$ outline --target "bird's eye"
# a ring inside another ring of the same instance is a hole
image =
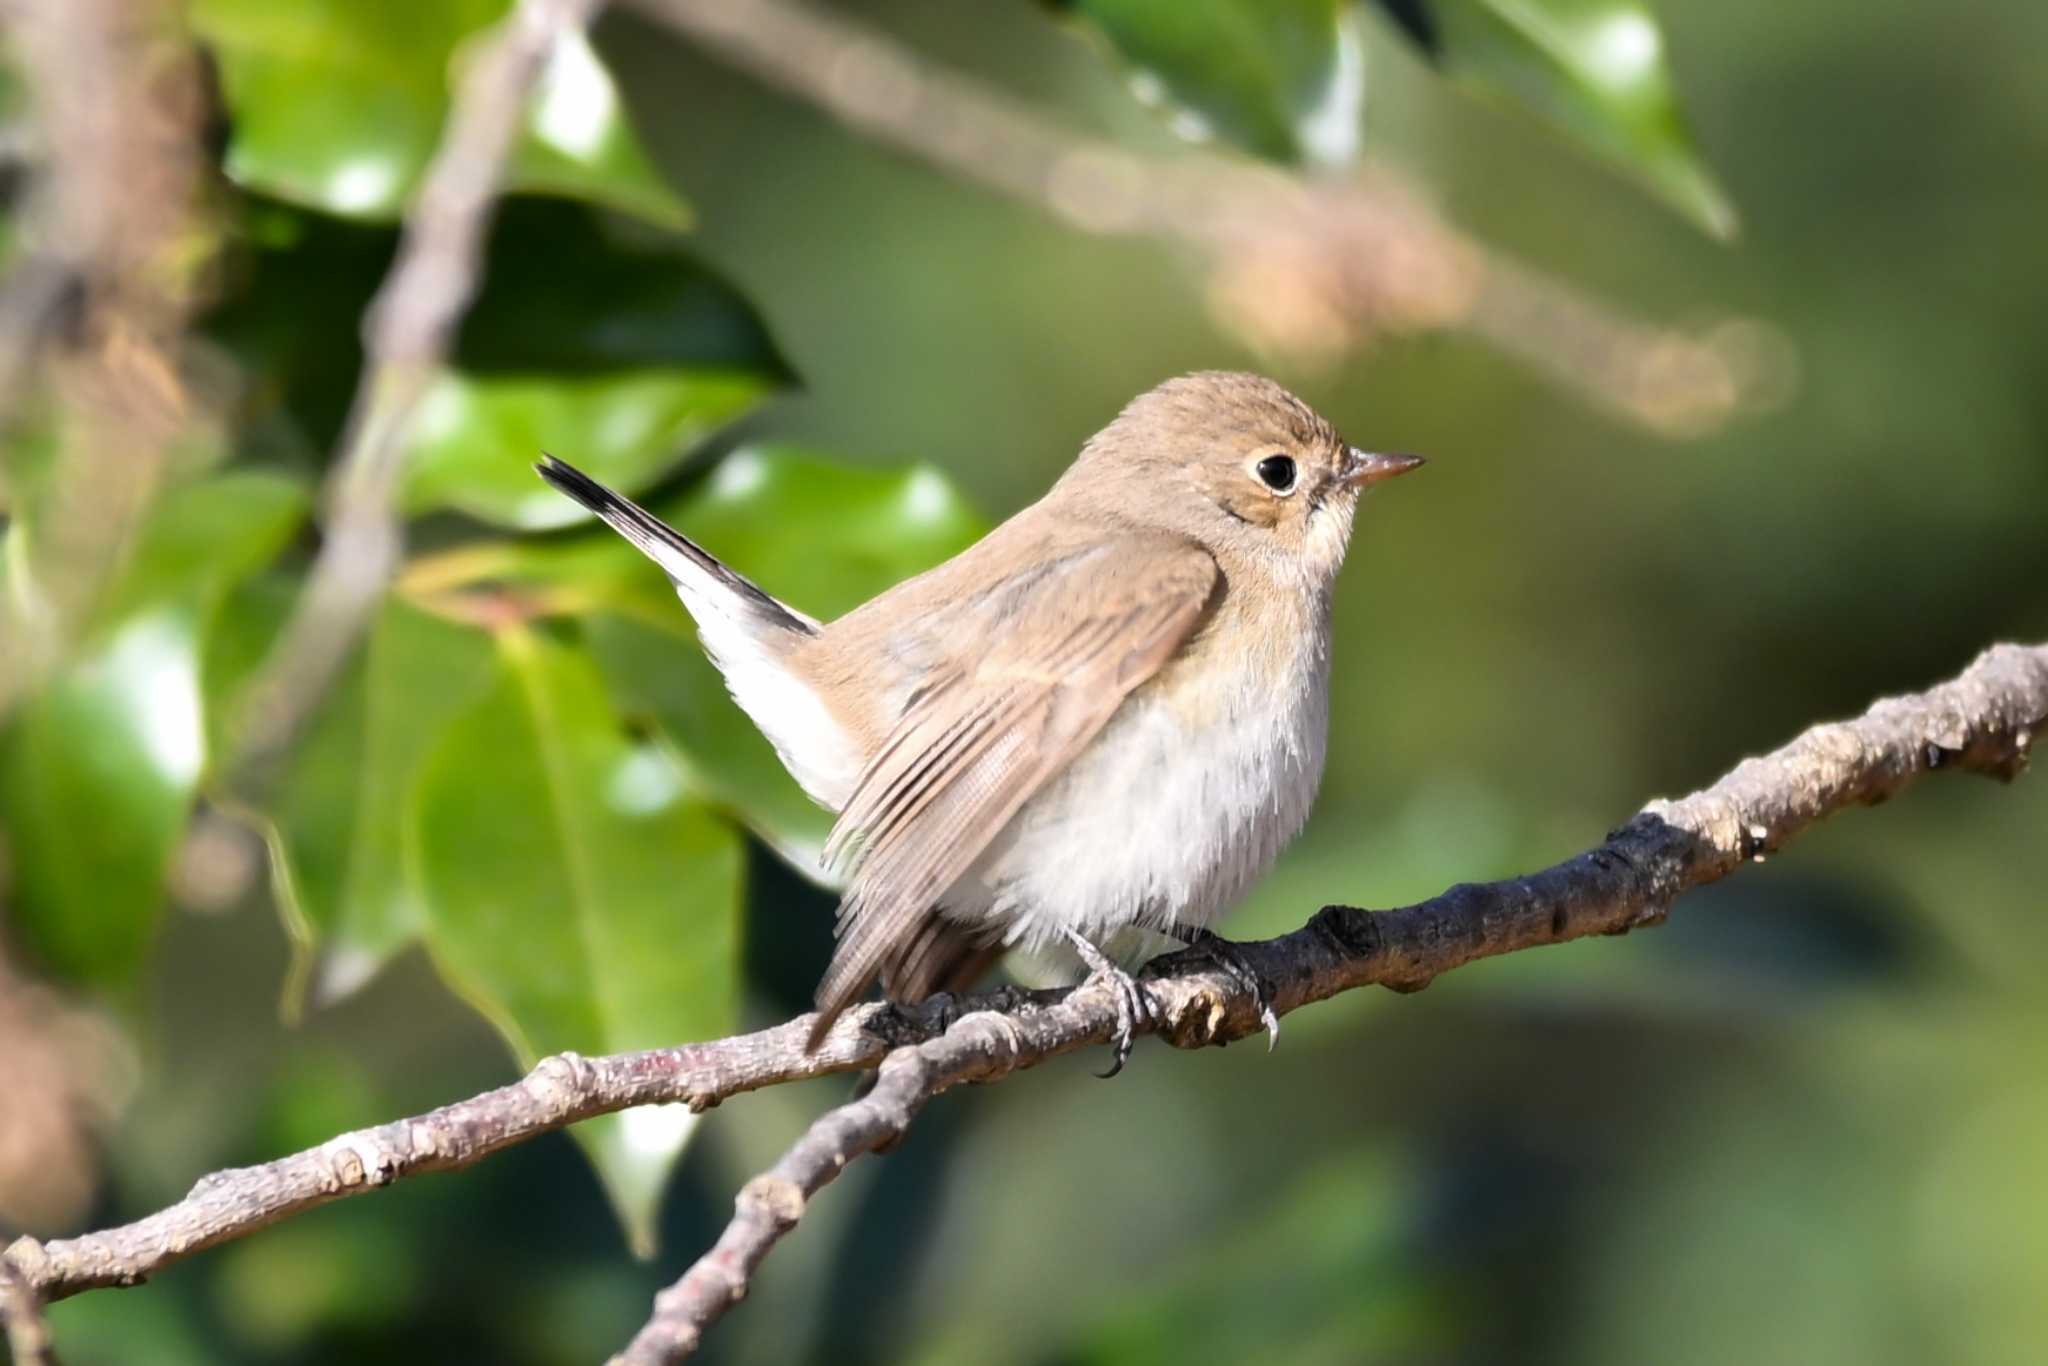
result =
[[[1275,454],[1259,460],[1254,468],[1259,479],[1272,491],[1284,495],[1294,490],[1297,478],[1296,462],[1289,456]]]

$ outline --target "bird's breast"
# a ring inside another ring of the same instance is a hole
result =
[[[1305,824],[1324,767],[1328,716],[1327,657],[1319,630],[1295,634],[1287,648],[1227,656],[1203,639],[1129,696],[1091,744],[1026,804],[944,903],[950,916],[1002,928],[1010,941],[1036,947],[1055,940],[1064,924],[1098,940],[1129,926],[1206,926],[1243,895]]]

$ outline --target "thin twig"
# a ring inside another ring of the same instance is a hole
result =
[[[445,133],[406,218],[398,254],[364,318],[364,363],[328,496],[324,544],[293,615],[240,706],[231,771],[245,782],[287,745],[359,639],[399,559],[404,534],[395,506],[409,430],[419,404],[440,370],[459,322],[476,290],[495,198],[536,81],[561,41],[587,24],[603,0],[522,0],[462,79]]]
[[[1307,180],[1244,160],[1200,152],[1164,159],[1077,134],[1015,100],[938,66],[866,23],[793,0],[631,0],[635,8],[867,136],[954,175],[1037,207],[1086,232],[1163,238],[1192,247],[1206,270],[1208,300],[1219,323],[1257,348],[1314,365],[1380,333],[1432,328],[1463,328],[1619,413],[1671,434],[1709,430],[1764,393],[1759,372],[1785,359],[1757,353],[1772,335],[1753,323],[1725,324],[1706,337],[1641,323],[1476,241],[1447,223],[1388,169],[1370,165],[1354,177]]]
[[[800,1221],[809,1198],[831,1182],[853,1158],[881,1150],[901,1137],[929,1098],[968,1079],[992,1079],[1022,1062],[1023,1038],[1004,1014],[984,1011],[963,1016],[939,1038],[894,1049],[881,1062],[876,1083],[867,1093],[822,1115],[770,1170],[750,1180],[737,1196],[735,1213],[716,1244],[656,1298],[651,1317],[611,1366],[652,1366],[681,1359],[697,1350],[704,1331],[747,1293],[753,1272],[776,1244]]]
[[[0,1256],[46,1301],[98,1287],[134,1284],[173,1262],[311,1207],[421,1172],[465,1167],[500,1149],[591,1116],[648,1104],[682,1102],[702,1110],[741,1092],[826,1073],[883,1066],[881,1082],[867,1098],[824,1115],[764,1180],[749,1184],[733,1222],[712,1252],[662,1297],[654,1319],[628,1352],[632,1363],[678,1360],[745,1287],[754,1268],[848,1159],[887,1144],[930,1096],[966,1080],[986,1080],[1110,1038],[1118,1006],[1107,983],[1061,991],[1003,990],[906,1009],[873,1004],[843,1016],[815,1054],[803,1051],[809,1016],[755,1033],[700,1044],[606,1057],[554,1056],[518,1082],[418,1117],[348,1133],[292,1157],[206,1176],[177,1204],[129,1225],[45,1244],[23,1237]],[[1329,906],[1292,934],[1240,947],[1280,1013],[1371,983],[1411,992],[1440,974],[1481,958],[1659,922],[1679,894],[1760,860],[1835,811],[1892,797],[1925,772],[1950,769],[2009,779],[2023,770],[2034,735],[2048,722],[2048,645],[1990,648],[1957,678],[1923,693],[1878,702],[1856,721],[1818,725],[1774,753],[1746,761],[1710,788],[1676,801],[1655,801],[1597,848],[1525,878],[1459,886],[1423,903],[1383,912]],[[1260,1030],[1259,1008],[1247,989],[1195,953],[1155,962],[1143,979],[1158,1022],[1150,1027],[1181,1048],[1229,1042]]]
[[[5,1258],[0,1258],[0,1328],[4,1328],[4,1339],[10,1351],[13,1366],[57,1366],[57,1360],[38,1293]]]

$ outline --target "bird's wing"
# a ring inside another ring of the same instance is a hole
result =
[[[1021,806],[1095,736],[1127,694],[1154,674],[1186,640],[1204,613],[1221,575],[1211,556],[1193,543],[1165,535],[1127,534],[1089,546],[999,585],[961,614],[958,664],[919,687],[862,773],[827,845],[827,856],[850,864],[854,874],[839,913],[840,944],[818,992],[820,1035],[834,1017],[862,993],[890,956],[906,943],[937,898],[971,866]]]

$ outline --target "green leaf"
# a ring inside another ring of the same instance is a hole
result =
[[[678,230],[691,226],[691,210],[651,163],[627,119],[616,84],[584,35],[578,33],[560,45],[540,77],[524,136],[515,151],[509,184],[516,190],[584,199],[633,214],[655,225]]]
[[[267,565],[296,531],[310,506],[306,488],[295,479],[267,471],[235,470],[172,489],[154,509],[108,603],[105,619],[118,620],[169,601],[184,605],[209,624],[226,593]]]
[[[133,983],[152,943],[167,874],[208,755],[201,668],[202,647],[225,593],[273,557],[305,512],[305,492],[291,481],[257,473],[232,473],[174,489],[155,508],[101,622],[74,660],[16,713],[0,763],[0,815],[7,827],[15,872],[14,924],[47,968],[67,978],[118,991]]]
[[[231,122],[225,169],[237,183],[294,202],[348,216],[387,220],[397,217],[424,173],[450,109],[452,82],[473,54],[482,29],[507,13],[507,0],[197,0],[192,24],[216,55]],[[687,225],[689,210],[652,167],[624,115],[617,89],[587,41],[579,34],[557,48],[539,83],[511,164],[510,189],[578,196],[675,228]]]
[[[533,479],[530,465],[542,449],[557,449],[606,481],[637,492],[664,475],[692,444],[753,408],[791,375],[759,317],[733,288],[695,259],[674,235],[625,226],[579,204],[519,198],[503,204],[491,237],[484,286],[461,332],[452,368],[439,378],[415,419],[403,498],[411,513],[454,510],[509,527],[547,527],[571,521],[574,508]],[[338,436],[362,358],[356,340],[359,319],[396,248],[396,233],[389,228],[341,222],[260,200],[251,204],[236,289],[208,326],[250,371],[244,426],[259,431],[282,410],[296,420],[312,447],[327,448]]]
[[[1664,35],[1651,9],[1636,0],[1409,0],[1396,8],[1399,25],[1422,44],[1456,82],[1482,92],[1497,93],[1531,109],[1578,143],[1628,171],[1704,230],[1721,239],[1733,236],[1740,225],[1734,206],[1701,159],[1684,124],[1664,50]]]
[[[1096,27],[1138,74],[1134,82],[1143,98],[1164,95],[1178,108],[1176,126],[1193,135],[1217,134],[1263,156],[1280,161],[1350,162],[1359,151],[1365,80],[1362,43],[1343,0],[1059,0]]]
[[[659,570],[607,528],[584,536],[468,549],[447,557],[450,573],[552,597],[562,609],[586,614],[590,646],[620,707],[656,722],[701,783],[803,873],[818,878],[817,855],[831,819],[801,792],[695,644],[692,622]],[[811,614],[828,620],[967,547],[986,530],[986,523],[939,471],[924,466],[882,471],[849,467],[796,447],[743,447],[723,459],[704,480],[652,509],[772,593]]]
[[[0,768],[0,791],[14,864],[16,896],[10,918],[44,968],[70,980],[117,990],[134,981],[153,938],[166,875],[205,759],[197,661],[198,629],[189,612],[171,608],[134,618],[19,709]]]
[[[504,204],[489,241],[485,287],[464,318],[456,350],[457,365],[468,373],[602,372],[660,367],[734,370],[784,382],[793,375],[759,317],[734,288],[690,254],[681,238],[554,199],[515,199]]]
[[[310,970],[315,998],[325,1003],[350,993],[419,934],[425,917],[403,856],[397,813],[409,792],[423,756],[492,680],[494,653],[489,635],[442,620],[391,599],[295,753],[268,830],[273,881],[297,954],[286,1010],[295,1012]]]
[[[792,867],[813,881],[828,881],[821,857],[833,816],[810,800],[782,766],[769,742],[732,700],[717,669],[689,637],[626,617],[600,614],[585,622],[590,649],[622,711],[654,722],[701,786],[734,812]],[[671,596],[670,608],[682,610]]]
[[[233,588],[224,598],[201,653],[209,753],[218,756],[226,751],[236,703],[262,666],[296,604],[304,582],[301,576],[276,570],[255,576]]]
[[[988,529],[987,523],[938,468],[921,465],[879,470],[848,466],[819,451],[786,445],[743,446],[726,456],[702,482],[656,508],[679,528],[780,597],[821,620],[841,615],[896,583],[964,549]]]
[[[578,509],[534,479],[532,464],[542,451],[574,452],[573,461],[606,483],[635,493],[658,479],[690,447],[751,408],[772,389],[772,382],[752,373],[666,370],[584,377],[483,378],[451,373],[434,382],[415,419],[402,501],[410,514],[452,509],[498,525],[530,529],[563,526],[578,519]]]
[[[738,970],[743,842],[692,789],[683,771],[662,748],[628,738],[586,654],[518,627],[500,633],[490,690],[452,724],[424,762],[410,810],[429,946],[450,982],[495,1023],[524,1065],[559,1050],[606,1053],[720,1036],[733,1024]],[[694,1121],[685,1111],[659,1108],[575,1126],[638,1248],[648,1248],[662,1184]]]
[[[244,194],[235,201],[238,212],[231,250],[224,254],[222,299],[202,321],[206,334],[234,356],[244,374],[237,423],[243,449],[258,456],[319,457],[337,440],[361,369],[361,319],[395,254],[399,234],[389,226],[334,219],[268,198]]]

